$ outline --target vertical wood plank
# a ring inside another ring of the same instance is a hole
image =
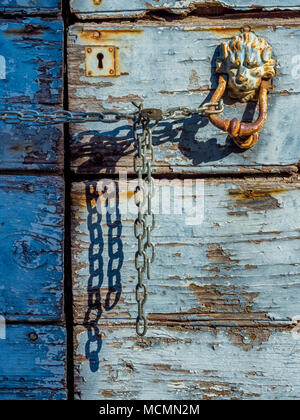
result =
[[[0,400],[57,400],[66,399],[65,363],[66,364],[65,328],[58,326],[7,325],[6,330],[6,338],[0,341]]]
[[[0,176],[0,261],[1,277],[0,314],[5,316],[9,321],[40,321],[61,320],[62,316],[63,294],[63,240],[64,218],[64,181],[59,177]]]

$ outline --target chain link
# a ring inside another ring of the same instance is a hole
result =
[[[0,120],[7,124],[31,123],[41,125],[50,125],[66,123],[76,123],[99,122],[111,124],[111,123],[115,123],[121,120],[136,120],[136,114],[125,114],[110,110],[111,111],[95,112],[71,112],[62,110],[54,112],[51,114],[45,114],[34,111],[19,112],[17,111],[0,111]]]

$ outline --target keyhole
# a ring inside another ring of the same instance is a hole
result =
[[[105,56],[101,53],[100,52],[97,56],[98,62],[98,67],[99,69],[103,69],[104,67],[103,63],[104,57]]]

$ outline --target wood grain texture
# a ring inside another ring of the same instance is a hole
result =
[[[44,113],[48,113],[62,109],[63,29],[62,21],[58,20],[35,18],[20,19],[0,19],[0,97],[1,105],[0,110],[21,111],[36,110]],[[56,170],[62,167],[63,161],[63,149],[62,126],[38,127],[28,123],[16,126],[10,126],[0,123],[0,169],[15,169],[19,170],[32,169]]]
[[[142,399],[176,400],[231,399],[256,400],[299,399],[300,390],[298,377],[300,373],[298,360],[300,348],[299,341],[293,339],[290,330],[252,328],[254,329],[206,328],[192,330],[162,327],[151,330],[146,339],[137,339],[133,326],[118,322],[107,325],[103,322],[100,327],[98,340],[93,340],[82,326],[75,327],[75,367],[76,398],[84,400],[89,399],[129,400]],[[89,353],[90,348],[95,351]]]
[[[0,340],[0,400],[60,400],[66,398],[65,381],[66,345],[65,328],[58,326],[7,325],[6,332],[6,340]]]
[[[58,320],[62,319],[63,283],[63,236],[64,214],[64,187],[63,180],[58,177],[48,177],[0,176],[0,269],[1,273],[0,314],[10,321],[47,321]]]
[[[94,5],[93,0],[71,0],[70,4],[73,12],[82,18],[117,17],[143,16],[152,11],[163,11],[177,13],[188,13],[196,10],[200,11],[204,9],[208,12],[213,13],[217,10],[220,12],[224,11],[237,10],[243,11],[257,9],[268,10],[281,9],[292,10],[300,8],[299,0],[286,0],[283,2],[279,0],[257,0],[254,5],[253,2],[248,0],[224,0],[220,1],[200,0],[136,0],[130,3],[120,0],[102,0],[101,5]]]
[[[61,11],[61,0],[46,0],[48,1],[42,0],[1,0],[0,7],[0,12],[6,14],[4,13],[11,14],[17,15],[15,14],[32,14],[36,15],[40,14],[55,15],[59,14]]]
[[[207,118],[195,117],[177,122],[171,121],[161,123],[155,133],[154,142],[156,153],[156,173],[188,174],[203,173],[295,172],[300,159],[297,129],[299,122],[298,114],[293,111],[297,108],[299,91],[298,82],[297,50],[300,20],[286,21],[276,19],[272,22],[264,20],[257,21],[247,20],[220,22],[198,18],[196,25],[193,20],[126,25],[90,24],[77,24],[69,29],[69,105],[71,110],[100,110],[104,108],[125,111],[133,111],[133,100],[147,107],[167,108],[180,105],[194,107],[207,101],[216,87],[215,61],[220,43],[239,33],[239,28],[244,24],[250,24],[258,35],[262,36],[272,45],[278,64],[278,73],[275,81],[276,89],[269,97],[268,121],[261,133],[259,143],[252,149],[241,153],[226,135],[209,123]],[[72,138],[71,149],[73,170],[78,173],[116,173],[122,168],[132,172],[134,149],[130,121],[123,121],[114,125],[95,124],[78,125],[71,127]],[[85,48],[91,46],[112,45],[118,48],[117,65],[119,77],[85,77]],[[256,105],[235,103],[226,98],[225,118],[253,119]],[[96,37],[98,30],[101,37]]]
[[[170,214],[158,214],[156,227],[153,233],[153,241],[156,246],[156,255],[147,305],[150,320],[156,323],[165,323],[196,328],[204,324],[233,326],[280,325],[290,325],[291,319],[300,313],[299,294],[300,290],[299,241],[300,214],[299,210],[300,190],[300,181],[269,180],[245,178],[241,180],[206,180],[204,186],[204,202],[201,197],[191,204],[191,196],[199,193],[195,189],[182,192],[183,182],[176,180],[177,190],[160,190],[157,185],[156,197],[164,196],[164,212],[168,207],[168,194],[171,198]],[[105,214],[105,197],[103,193],[106,183],[88,181],[73,184],[73,218],[72,237],[74,312],[75,322],[90,324],[101,319],[133,320],[136,316],[135,287],[137,280],[134,260],[137,244],[132,227],[136,216],[133,193],[136,183],[132,180],[128,186],[128,192],[120,191],[120,187],[112,181],[108,184],[112,192],[115,187],[118,196],[116,210],[111,214]],[[188,225],[195,209],[199,215],[197,225]],[[181,214],[173,214],[174,203],[185,211]],[[174,200],[174,194],[185,197],[182,201]],[[204,205],[204,218],[202,223],[202,205]],[[153,209],[157,208],[154,202]]]

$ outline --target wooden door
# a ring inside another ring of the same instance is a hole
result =
[[[66,331],[63,311],[64,291],[63,277],[64,183],[62,172],[64,163],[63,152],[63,129],[62,125],[49,127],[9,125],[0,122],[0,304],[0,400],[27,399],[65,399],[67,395],[66,384]],[[0,84],[1,110],[25,112],[32,109],[45,113],[50,113],[63,107],[62,87],[63,83],[63,27],[59,0],[43,1],[18,1],[11,0],[0,3]]]
[[[72,266],[73,272],[75,395],[79,399],[299,399],[299,344],[293,321],[299,316],[299,205],[300,195],[298,171],[299,155],[299,135],[297,50],[300,22],[291,12],[300,7],[298,1],[288,1],[279,18],[278,2],[263,0],[252,10],[250,1],[224,2],[221,10],[204,2],[162,2],[137,1],[130,11],[124,1],[104,1],[96,7],[89,1],[71,0],[72,9],[80,19],[89,19],[89,23],[79,22],[68,29],[68,47],[69,109],[77,110],[111,109],[128,112],[135,101],[147,107],[198,106],[206,101],[216,87],[216,50],[220,43],[238,34],[244,24],[271,43],[278,65],[275,90],[269,95],[268,121],[261,133],[259,143],[253,148],[241,153],[227,136],[209,123],[207,118],[197,117],[160,123],[153,138],[156,155],[155,180],[175,180],[180,187],[187,179],[202,185],[204,197],[204,217],[200,224],[186,225],[187,212],[180,215],[160,214],[153,235],[157,250],[147,304],[150,327],[146,338],[137,338],[135,331],[136,304],[135,299],[136,276],[134,258],[137,247],[133,229],[135,214],[124,212],[133,196],[130,184],[135,150],[130,121],[123,121],[109,126],[94,123],[70,127],[70,144],[72,181]],[[87,48],[113,47],[117,50],[116,77],[93,77],[86,74],[85,61]],[[103,178],[111,180],[120,192],[118,176],[122,170],[128,174],[128,193],[118,195],[117,207],[112,217],[103,216],[97,205],[102,193]],[[254,112],[243,104],[226,100],[226,117],[247,118],[247,112]],[[118,21],[108,21],[109,17],[118,17]]]
[[[255,147],[241,152],[229,137],[200,115],[160,122],[154,133],[155,164],[152,172],[156,184],[170,189],[161,199],[171,210],[159,212],[153,236],[156,256],[148,289],[147,313],[150,329],[145,337],[138,338],[134,327],[137,314],[135,257],[137,245],[133,227],[137,212],[134,202],[136,176],[133,163],[136,147],[130,118],[110,124],[91,122],[66,125],[0,125],[0,399],[65,399],[74,395],[76,399],[167,399],[183,400],[222,399],[296,399],[300,398],[299,373],[299,267],[300,212],[298,80],[300,59],[297,52],[300,34],[299,1],[257,0],[255,4],[245,0],[214,2],[183,0],[135,0],[130,6],[123,0],[73,0],[69,2],[33,0],[7,0],[0,3],[0,79],[1,111],[22,112],[34,109],[45,114],[66,108],[72,111],[99,111],[106,109],[127,113],[135,109],[132,102],[164,110],[176,106],[196,108],[210,99],[217,86],[216,61],[219,44],[237,35],[245,24],[271,44],[277,62],[276,87],[269,95],[268,120]],[[257,111],[256,103],[242,104],[225,97],[226,118],[251,119]],[[89,71],[87,63],[88,50],[103,62]],[[115,192],[113,212],[107,213],[102,208],[112,205],[106,189],[108,185]],[[195,200],[199,207],[195,219],[190,206]],[[192,190],[186,196],[183,189],[188,184]],[[112,66],[107,67],[106,53]]]

